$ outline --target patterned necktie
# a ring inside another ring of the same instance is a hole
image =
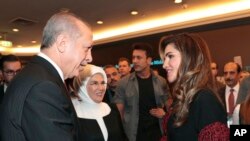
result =
[[[229,112],[230,115],[232,115],[234,110],[234,93],[233,95],[234,89],[230,89],[230,92],[228,100]]]

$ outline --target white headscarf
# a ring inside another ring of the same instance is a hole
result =
[[[72,101],[76,111],[77,115],[79,118],[90,119],[95,119],[97,122],[101,130],[104,137],[105,141],[107,141],[108,137],[108,132],[106,126],[104,122],[103,117],[109,114],[111,111],[110,107],[105,103],[103,102],[97,103],[95,102],[89,97],[86,86],[91,77],[95,74],[100,73],[104,78],[105,83],[107,84],[107,78],[105,73],[103,69],[99,67],[92,65],[88,64],[90,65],[85,66],[83,71],[81,71],[79,77],[78,77],[74,79],[74,85],[78,85],[80,87],[78,93],[80,100],[77,98],[72,98]]]
[[[100,73],[104,78],[105,83],[107,83],[107,78],[105,73],[103,69],[100,67],[89,64],[85,66],[83,71],[81,71],[77,79],[74,79],[74,84],[79,84],[80,86],[78,93],[80,100],[76,98],[73,98],[72,101],[76,111],[78,117],[83,118],[90,119],[94,119],[101,118],[109,114],[111,110],[109,106],[105,103],[104,102],[98,103],[95,102],[89,97],[86,86],[91,77],[95,74]],[[81,81],[80,83],[75,81]]]

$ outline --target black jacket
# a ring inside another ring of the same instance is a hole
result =
[[[18,74],[17,74],[8,87],[4,101],[3,101],[0,113],[0,140],[3,141],[73,141],[77,141],[78,129],[77,117],[72,103],[68,95],[62,79],[56,70],[48,61],[41,57],[35,56],[31,62],[25,66],[25,68]]]

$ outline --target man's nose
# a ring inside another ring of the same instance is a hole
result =
[[[90,63],[91,61],[92,63],[93,57],[92,59],[92,54],[91,50],[89,50],[87,55],[86,58],[86,62]]]

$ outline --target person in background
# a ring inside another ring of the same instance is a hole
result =
[[[250,76],[243,76],[245,77],[240,83],[239,95],[236,104],[237,104],[234,110],[234,112],[232,117],[233,123],[234,125],[243,124],[250,124],[250,117],[249,113],[250,107]]]
[[[3,75],[1,70],[0,72],[0,85],[4,84],[3,83]]]
[[[119,110],[122,118],[125,131],[130,141],[159,141],[162,135],[161,124],[161,120],[165,113],[163,107],[166,102],[166,81],[163,77],[154,74],[150,67],[152,59],[152,45],[145,43],[135,43],[131,46],[133,47],[132,56],[132,61],[134,69],[134,72],[127,77],[122,78],[118,83],[115,93],[114,99],[114,103],[116,103]]]
[[[1,70],[0,72],[0,85],[4,84],[3,83],[3,75]],[[1,62],[2,54],[0,52],[0,64]]]
[[[107,83],[108,87],[106,91],[106,93],[104,97],[103,101],[107,103],[111,103],[113,100],[113,98],[115,94],[115,90],[117,86],[118,81],[122,78],[121,77],[119,73],[117,68],[113,65],[105,65],[104,68],[104,70],[107,76]]]
[[[72,97],[72,101],[79,119],[80,133],[79,137],[81,141],[95,141],[99,140],[110,141],[123,141],[127,140],[122,124],[121,118],[118,110],[115,104],[108,104],[102,101],[105,94],[106,89],[107,85],[107,78],[103,68],[92,65],[88,65],[81,71],[79,76],[74,78],[73,83],[73,87],[75,91],[76,96]]]
[[[130,61],[126,58],[125,57],[121,57],[120,59],[119,57],[118,66],[119,66],[118,70],[121,76],[121,78],[128,75],[129,74],[130,74],[131,69],[130,65]]]
[[[213,61],[210,65],[212,73],[213,78],[214,77],[216,85],[218,90],[225,86],[224,84],[219,81],[218,82],[217,76],[218,78],[218,65],[214,62]]]
[[[88,24],[73,14],[68,12],[60,12],[53,15],[48,21],[43,31],[42,42],[40,52],[23,68],[21,72],[17,74],[8,87],[2,105],[0,113],[0,140],[5,141],[78,141],[78,122],[76,113],[64,83],[64,80],[77,76],[86,64],[92,61],[91,51],[93,42],[93,37],[92,32]]]
[[[247,71],[241,71],[240,73],[240,77],[239,81],[242,82],[243,79],[249,76],[250,76],[250,73]]]
[[[167,73],[167,80],[170,88],[173,101],[171,114],[167,120],[167,140],[182,141],[215,141],[213,140],[229,141],[229,130],[227,126],[227,116],[217,92],[214,81],[210,66],[211,60],[209,49],[205,42],[199,35],[195,34],[181,33],[183,34],[171,35],[165,36],[161,38],[159,46],[159,53],[163,61],[163,67]]]
[[[250,125],[250,111],[249,113],[250,109],[250,91],[248,91],[246,99],[240,104],[237,104],[234,110],[232,117],[232,124],[235,125],[243,124],[244,125]]]
[[[244,102],[250,93],[250,76],[247,76],[247,77],[243,79],[240,83],[240,85],[238,97],[236,103],[236,104],[240,104],[240,103]]]
[[[240,65],[234,62],[229,62],[224,65],[224,75],[226,86],[222,87],[219,91],[220,96],[222,100],[223,101],[228,114],[229,122],[231,122],[231,120],[230,120],[233,113],[234,107],[236,106],[236,102],[238,98],[240,93],[239,92],[240,85],[239,81],[241,69]]]
[[[160,75],[159,72],[160,71],[156,68],[154,68],[152,69],[154,74],[156,75]]]
[[[0,63],[0,71],[2,75],[3,79],[3,83],[0,86],[0,105],[1,103],[7,88],[10,83],[15,76],[16,74],[20,72],[22,68],[22,64],[20,59],[16,56],[11,54],[2,57]]]

